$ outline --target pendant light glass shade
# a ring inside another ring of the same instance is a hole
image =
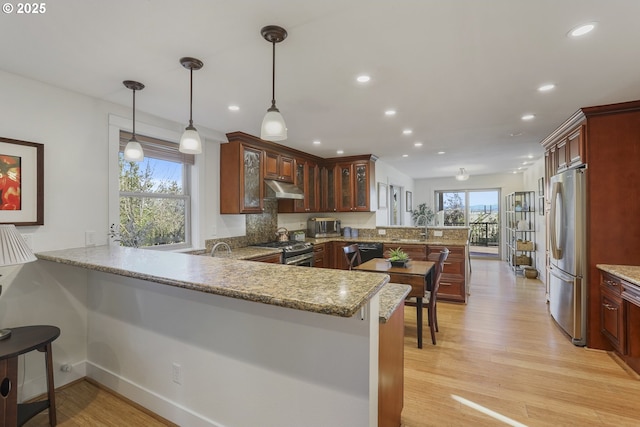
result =
[[[198,70],[202,68],[203,62],[195,58],[185,57],[180,59],[180,63],[186,68],[190,70],[190,113],[189,124],[182,135],[180,142],[179,149],[180,152],[188,154],[198,154],[202,152],[202,145],[201,140],[196,128],[193,125],[192,115],[193,93],[193,70]]]
[[[275,95],[275,45],[283,40],[287,37],[287,33],[284,28],[273,25],[262,27],[261,32],[263,38],[272,44],[272,97],[271,106],[268,110],[262,122],[261,131],[261,139],[269,141],[281,141],[287,139],[287,128],[283,117],[276,106]]]
[[[188,126],[185,131],[182,135],[180,142],[179,151],[183,153],[190,154],[198,154],[202,152],[202,146],[200,137],[196,129],[192,126]]]
[[[279,141],[287,139],[287,129],[283,117],[277,108],[269,109],[267,112],[263,120],[261,128],[261,139],[271,141]]]
[[[464,168],[460,168],[460,172],[455,176],[456,180],[461,181],[465,181],[469,179],[469,175],[468,174]]]
[[[135,92],[138,90],[142,90],[145,86],[141,83],[134,81],[127,80],[122,82],[127,88],[132,90],[133,94],[133,123],[132,127],[133,129],[132,136],[130,140],[125,147],[124,152],[124,157],[125,161],[134,162],[141,162],[144,158],[144,153],[142,147],[136,138],[135,125]]]
[[[144,159],[144,155],[142,147],[135,137],[135,134],[128,142],[124,150],[124,160],[131,162],[140,162]]]

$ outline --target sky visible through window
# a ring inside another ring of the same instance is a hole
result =
[[[157,192],[158,188],[161,183],[167,184],[167,183],[175,181],[180,189],[184,189],[182,180],[183,178],[183,165],[180,163],[157,159],[145,156],[142,162],[138,164],[140,173],[144,173],[148,166],[152,172],[152,181],[154,185],[152,192]],[[125,162],[125,170],[127,167],[127,162]],[[124,156],[121,152],[120,156]]]

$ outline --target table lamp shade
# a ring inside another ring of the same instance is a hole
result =
[[[25,241],[13,224],[0,224],[0,266],[6,266],[26,263],[30,262],[38,260],[27,245]]]

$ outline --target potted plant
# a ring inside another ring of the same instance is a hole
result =
[[[403,251],[399,246],[398,248],[389,250],[389,260],[393,266],[398,267],[406,267],[407,262],[409,261],[409,257],[407,253]]]
[[[425,203],[420,203],[412,212],[412,218],[416,226],[425,226],[431,224],[435,216],[434,211]]]

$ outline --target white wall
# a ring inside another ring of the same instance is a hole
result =
[[[18,227],[21,233],[30,235],[34,252],[85,246],[85,231],[94,231],[96,244],[106,244],[109,224],[109,192],[113,190],[113,156],[111,152],[109,116],[121,117],[123,123],[130,123],[131,108],[106,102],[0,71],[0,130],[3,137],[44,144],[44,226]],[[0,296],[0,327],[40,324],[52,324],[62,328],[62,334],[53,344],[54,363],[56,367],[56,386],[84,375],[84,362],[87,358],[86,343],[87,317],[86,313],[87,287],[86,273],[82,270],[64,269],[54,263],[37,261],[20,267],[6,267],[1,282],[4,291]],[[219,147],[217,142],[225,135],[197,126],[205,140],[205,154],[196,160],[194,175],[202,179],[202,185],[196,186],[197,200],[202,202],[194,207],[201,217],[196,223],[198,233],[194,237],[195,246],[204,247],[204,240],[235,225],[225,224],[218,212]],[[44,383],[43,361],[37,355],[26,356],[28,362],[22,397],[29,398],[44,391],[38,385]],[[158,129],[178,136],[185,125],[137,112],[136,130]],[[71,374],[61,373],[57,368],[62,362],[78,366]],[[114,90],[125,90],[119,82],[114,82]]]
[[[376,185],[379,182],[389,185],[403,187],[401,201],[401,225],[409,226],[413,225],[411,219],[411,213],[406,211],[406,203],[405,199],[406,191],[410,191],[414,194],[414,180],[410,177],[380,160],[376,161]],[[390,205],[387,200],[387,209],[378,209],[376,212],[376,226],[384,226],[390,224]],[[415,193],[413,196],[413,206],[416,206]]]

